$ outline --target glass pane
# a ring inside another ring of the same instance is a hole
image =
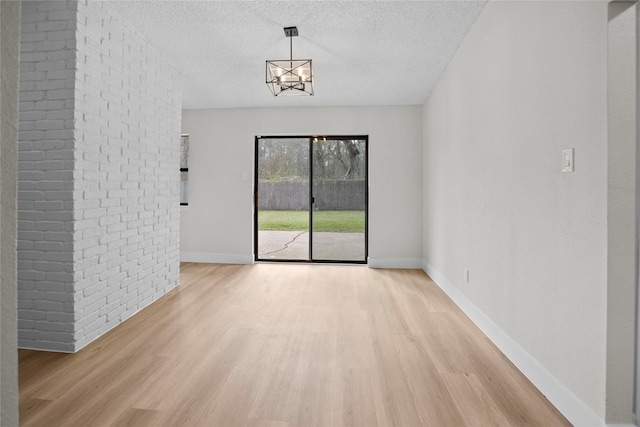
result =
[[[180,171],[180,204],[187,204],[188,202],[187,191],[188,193],[188,172],[184,171]]]
[[[180,167],[181,169],[190,167],[188,165],[189,140],[189,136],[187,135],[182,135],[181,138],[181,144],[180,149],[181,147]]]
[[[313,216],[312,255],[315,260],[352,261],[366,261],[365,249],[366,209],[366,141],[349,139],[341,140],[315,139],[313,143]]]
[[[258,259],[269,260],[309,260],[309,141],[305,138],[259,138],[257,144],[258,210]]]

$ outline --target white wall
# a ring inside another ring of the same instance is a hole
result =
[[[556,390],[566,389],[587,407],[585,419],[605,419],[607,327],[607,4],[603,2],[516,2],[489,2],[476,22],[424,106],[424,188],[423,251],[426,270],[475,308],[533,359],[533,363],[561,383]],[[575,147],[575,173],[561,173],[561,150]],[[465,283],[464,269],[470,269],[470,283]]]
[[[17,150],[19,59],[20,19],[20,2],[0,1],[0,76],[2,83],[0,90],[0,181],[2,185],[0,189],[0,385],[0,425],[9,427],[18,426],[18,378],[16,304],[16,284],[17,174]]]
[[[282,135],[286,134],[321,135],[369,135],[369,256],[371,265],[406,266],[419,267],[421,254],[421,107],[363,107],[317,108],[187,110],[183,112],[183,133],[190,134],[189,185],[189,206],[181,211],[181,247],[182,259],[215,262],[251,262],[253,258],[253,180],[255,135]],[[242,172],[247,172],[249,178],[242,180]]]
[[[608,237],[607,274],[607,350],[606,419],[608,423],[628,423],[633,410],[634,330],[636,282],[636,194],[637,94],[637,70],[636,65],[638,49],[636,23],[637,19],[636,2],[611,2],[608,8],[608,90],[607,98],[608,126],[607,156],[608,174],[607,203],[608,207],[607,232]]]

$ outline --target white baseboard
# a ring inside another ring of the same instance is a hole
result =
[[[181,262],[211,263],[230,264],[254,264],[253,255],[233,254],[203,253],[192,252],[181,252],[180,257]]]
[[[573,425],[578,427],[605,426],[604,421],[594,414],[592,410],[583,403],[563,384],[559,381],[541,365],[525,350],[499,327],[477,307],[454,285],[442,274],[423,260],[422,268],[425,272],[482,331],[541,392]]]
[[[422,260],[417,258],[374,258],[368,257],[368,267],[373,268],[397,268],[418,269],[422,269]]]

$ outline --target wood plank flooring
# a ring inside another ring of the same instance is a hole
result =
[[[458,309],[423,272],[416,270],[379,270],[358,266],[257,264],[250,265],[182,264],[181,286],[74,355],[20,350],[20,404],[21,426],[241,426],[245,427],[336,426],[568,426],[568,422]]]

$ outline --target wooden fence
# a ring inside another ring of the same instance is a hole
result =
[[[315,210],[365,210],[365,180],[321,180],[314,183]],[[258,181],[258,209],[263,210],[309,210],[309,183],[304,181]]]

